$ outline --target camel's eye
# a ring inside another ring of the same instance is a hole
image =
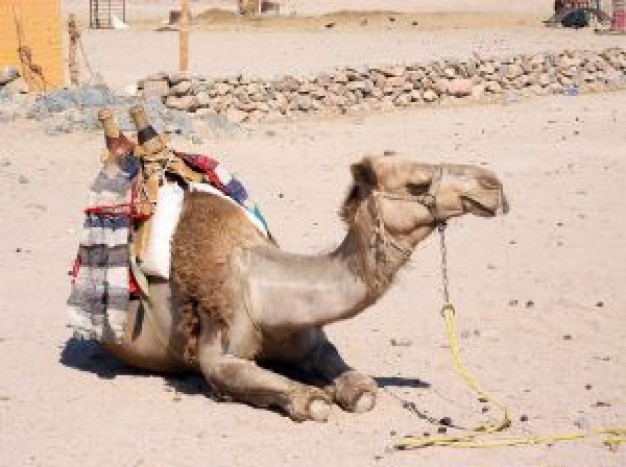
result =
[[[412,195],[416,196],[424,194],[428,192],[430,186],[430,182],[423,182],[421,183],[409,183],[406,185],[406,189],[409,194]]]

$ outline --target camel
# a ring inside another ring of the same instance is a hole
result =
[[[365,412],[375,407],[377,386],[374,380],[349,366],[326,336],[324,326],[342,320],[353,318],[374,304],[389,288],[398,272],[407,262],[416,246],[430,235],[440,223],[465,214],[490,217],[509,210],[502,184],[490,170],[469,165],[433,164],[421,163],[396,154],[366,157],[351,166],[353,181],[339,213],[347,227],[347,235],[335,250],[327,254],[307,256],[284,251],[271,239],[262,234],[248,221],[240,208],[222,198],[201,192],[186,192],[182,214],[172,241],[170,280],[150,280],[150,306],[136,302],[131,307],[124,339],[120,342],[103,341],[103,347],[129,365],[156,372],[196,371],[202,373],[215,396],[260,407],[278,409],[295,421],[326,421],[334,403],[349,412]],[[316,384],[306,384],[270,370],[267,364],[272,362],[295,369]]]

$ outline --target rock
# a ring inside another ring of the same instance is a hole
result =
[[[408,84],[412,89],[412,84],[409,82],[407,80],[404,76],[394,76],[387,78],[385,82],[386,87],[395,88],[405,88]]]
[[[508,69],[506,75],[509,79],[513,79],[518,77],[522,75],[524,72],[521,66],[517,64],[512,64],[508,66]]]
[[[5,66],[0,68],[0,86],[3,86],[17,79],[20,75],[20,74],[17,68],[10,66]]]
[[[574,81],[570,77],[564,76],[560,76],[557,78],[559,83],[564,87],[566,88],[572,85]]]
[[[166,97],[169,93],[169,85],[167,79],[147,79],[143,81],[142,94],[144,98],[156,97],[161,98]]]
[[[228,120],[234,123],[241,123],[245,121],[248,117],[247,113],[232,107],[226,111],[225,115]]]
[[[431,90],[427,90],[423,93],[422,97],[424,101],[430,103],[436,101],[439,97],[439,96],[435,91]]]
[[[575,67],[568,67],[560,69],[560,74],[565,77],[572,78],[577,75],[578,71],[579,70]]]
[[[311,89],[310,96],[316,99],[323,99],[328,93],[323,87],[317,86],[315,86]]]
[[[217,96],[223,96],[230,93],[233,89],[232,85],[223,82],[219,82],[215,84],[214,88],[213,88]]]
[[[28,93],[29,89],[27,83],[22,77],[18,77],[8,82],[0,89],[9,94],[24,94]]]
[[[418,90],[412,90],[411,92],[410,90],[409,96],[412,102],[418,102],[422,100],[422,93]]]
[[[211,103],[211,99],[207,91],[200,91],[195,95],[197,102],[197,107],[209,107]]]
[[[485,90],[490,93],[494,94],[498,94],[502,92],[503,90],[502,86],[499,82],[495,81],[490,81],[486,83]]]
[[[179,97],[187,95],[191,89],[192,83],[188,80],[183,80],[172,86],[169,90],[169,95],[171,95]]]
[[[552,81],[552,79],[550,75],[546,73],[542,73],[539,77],[538,80],[538,84],[542,86],[543,87],[547,87]]]
[[[449,417],[444,417],[439,420],[439,424],[444,426],[448,426],[449,427],[453,425],[453,422],[451,418]]]
[[[490,62],[489,62],[482,64],[481,69],[482,73],[487,75],[491,75],[495,74],[496,70],[494,63]]]
[[[331,76],[325,73],[322,73],[316,77],[315,82],[319,85],[317,86],[327,87],[332,84],[333,84],[333,80]]]
[[[333,72],[332,78],[335,83],[344,84],[348,83],[349,79],[347,73],[343,70],[336,70],[334,74]]]
[[[399,77],[404,75],[406,68],[401,66],[395,66],[391,67],[384,66],[380,67],[372,67],[369,69],[380,73],[386,77]]]
[[[307,80],[302,82],[297,90],[298,94],[310,94],[315,88],[316,87]]]
[[[542,66],[545,62],[545,57],[544,55],[539,53],[533,56],[530,61],[534,68],[538,68]]]
[[[307,112],[312,109],[313,105],[313,101],[314,102],[312,98],[308,96],[301,96],[296,99],[296,107],[297,109],[302,111]]]
[[[439,79],[434,83],[433,88],[436,92],[440,95],[446,94],[448,91],[448,87],[449,81],[445,79]]]
[[[191,81],[192,77],[190,72],[184,71],[183,71],[175,73],[168,77],[170,78],[169,79],[170,85],[174,86],[178,84],[183,81]]]
[[[522,73],[527,75],[533,73],[534,69],[534,67],[529,60],[524,60],[521,65]]]
[[[586,82],[592,82],[596,80],[596,76],[593,73],[589,72],[584,72],[581,76],[582,80]]]
[[[259,111],[265,113],[269,112],[270,111],[270,107],[267,103],[258,101],[260,102],[254,102],[254,109],[255,111]]]
[[[359,90],[363,90],[367,89],[367,86],[365,82],[361,81],[349,81],[346,86],[350,91]]]
[[[186,112],[193,112],[198,106],[198,99],[194,96],[184,96],[180,97],[172,96],[168,96],[165,102],[166,106],[172,109],[179,110]]]
[[[449,79],[452,79],[456,77],[456,72],[453,68],[449,67],[448,67],[444,69],[444,76]]]
[[[255,82],[248,84],[245,89],[248,94],[252,96],[253,95],[260,95],[264,93],[265,91],[265,87],[258,83],[253,83]]]
[[[375,87],[371,89],[370,95],[373,97],[377,99],[378,99],[382,98],[384,94],[382,90],[380,88],[376,87]]]
[[[486,88],[485,84],[480,83],[478,84],[474,84],[472,91],[472,97],[476,99],[482,98],[485,94]]]
[[[234,102],[234,107],[238,109],[248,113],[251,112],[256,109],[256,104],[250,101],[241,100]]]
[[[268,102],[268,106],[272,109],[278,110],[280,112],[285,112],[287,108],[288,104],[288,101],[285,96],[281,93],[276,93],[274,99]]]
[[[284,92],[297,92],[300,88],[300,82],[295,78],[291,76],[286,76],[277,83],[277,90]]]
[[[407,106],[411,103],[411,98],[409,93],[400,93],[394,100],[394,104],[398,106]]]
[[[566,53],[565,55],[561,57],[560,61],[560,65],[564,67],[577,67],[581,65],[582,61],[580,57],[578,56],[579,55]]]
[[[264,120],[266,116],[266,113],[256,110],[254,110],[248,114],[248,117],[247,121],[251,122],[256,123],[260,122]]]
[[[451,95],[457,97],[463,97],[471,95],[473,90],[473,82],[469,79],[461,78],[457,78],[450,81],[447,86],[447,92]]]

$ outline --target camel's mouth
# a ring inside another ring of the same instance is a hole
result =
[[[499,191],[494,197],[489,196],[490,199],[477,199],[478,197],[461,196],[461,199],[464,209],[468,212],[480,217],[494,217],[499,214],[506,214],[509,210],[509,204],[503,192]]]

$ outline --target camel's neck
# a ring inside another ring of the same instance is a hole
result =
[[[249,284],[250,304],[254,317],[269,331],[278,332],[323,325],[353,317],[375,302],[389,287],[395,274],[408,259],[407,252],[412,251],[416,244],[431,232],[432,228],[428,227],[418,234],[408,238],[385,242],[381,235],[375,232],[375,224],[369,216],[366,209],[356,215],[364,216],[350,226],[347,236],[332,254],[320,256],[306,256],[289,254],[276,249],[263,249],[252,254],[250,266]]]

